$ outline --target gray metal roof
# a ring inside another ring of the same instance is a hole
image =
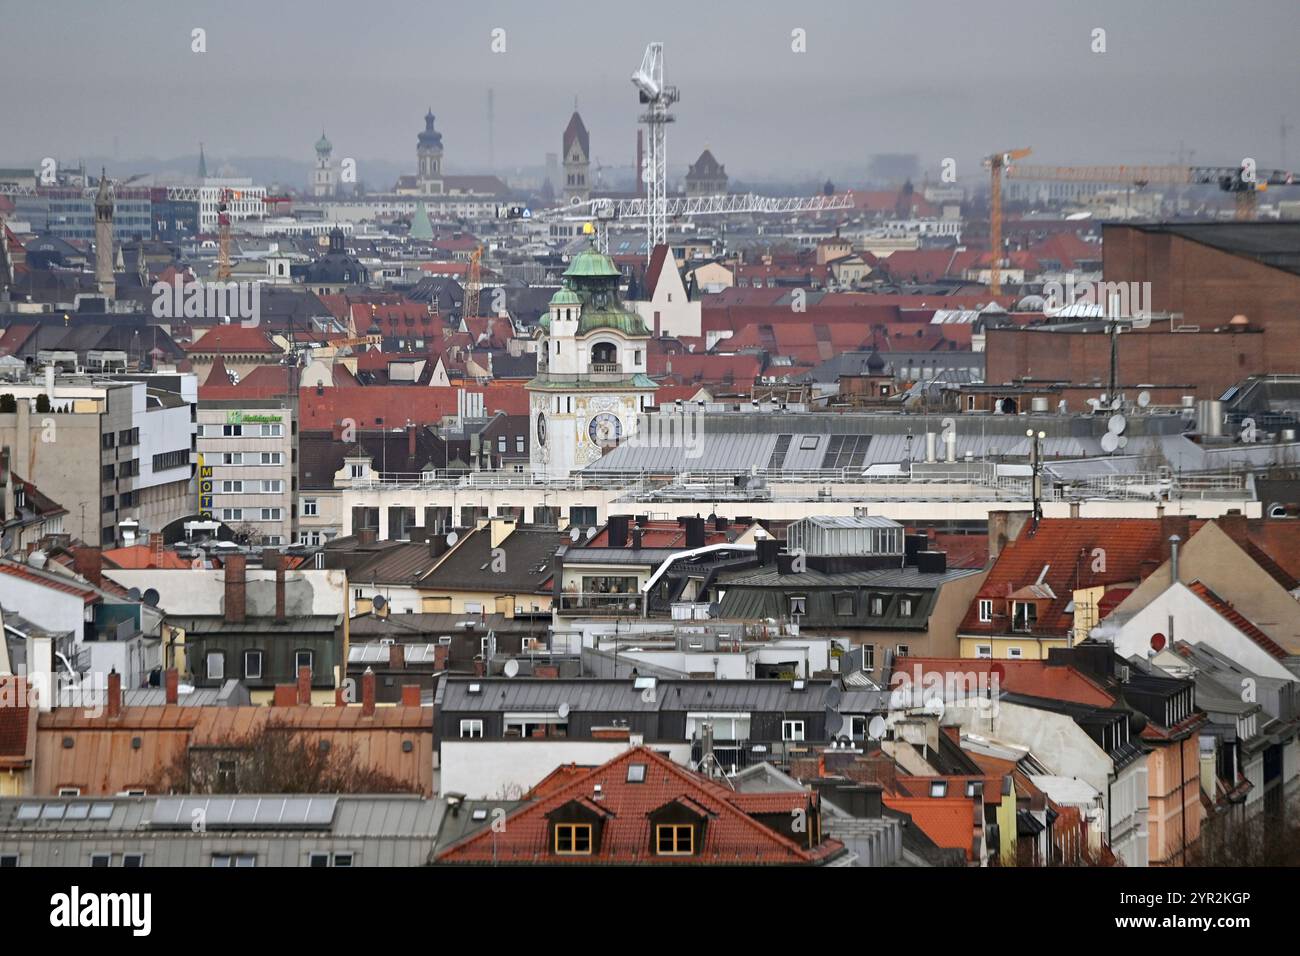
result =
[[[631,680],[579,679],[474,678],[444,677],[439,687],[440,711],[457,713],[517,711],[528,712],[553,712],[564,702],[571,712],[655,712],[662,710],[812,711],[825,709],[831,681],[806,680],[802,690],[794,690],[794,682],[773,680],[657,680],[652,693],[636,687]],[[468,691],[474,684],[481,688],[477,694]]]
[[[181,706],[246,706],[252,701],[249,692],[238,679],[233,678],[226,681],[219,687],[192,687],[187,690],[183,688],[178,694],[177,703]],[[166,689],[161,687],[124,690],[124,705],[129,707],[162,706],[166,704]]]

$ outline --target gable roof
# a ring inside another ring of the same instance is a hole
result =
[[[1191,591],[1213,610],[1272,656],[1280,660],[1288,656],[1286,650],[1270,638],[1229,603],[1198,579],[1187,587]]]
[[[809,849],[767,827],[742,810],[734,791],[676,764],[663,755],[644,747],[634,747],[599,767],[583,772],[507,816],[502,832],[479,831],[451,845],[439,857],[439,863],[524,863],[629,864],[814,865],[840,853],[844,845],[831,839]],[[660,856],[652,852],[652,814],[673,802],[682,803],[706,818],[702,842],[691,857]],[[590,855],[561,857],[551,853],[549,815],[573,802],[598,811],[605,818],[599,844]],[[816,808],[819,799],[814,793],[781,793],[781,813],[795,806]],[[628,765],[645,765],[644,781],[637,783],[628,782]],[[762,799],[764,813],[770,800]]]

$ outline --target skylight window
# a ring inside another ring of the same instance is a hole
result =
[[[647,768],[645,764],[630,764],[628,768],[627,777],[627,782],[632,783],[642,783],[645,781]]]

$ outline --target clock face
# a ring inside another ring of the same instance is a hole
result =
[[[621,437],[622,424],[620,420],[616,415],[606,412],[594,416],[590,421],[588,430],[591,441],[595,444],[602,447],[611,447],[617,445]]]
[[[536,425],[537,431],[537,440],[540,445],[545,446],[547,440],[546,423],[546,418],[544,413],[537,414],[537,421]]]

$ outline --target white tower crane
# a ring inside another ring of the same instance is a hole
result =
[[[652,42],[647,46],[641,66],[630,78],[639,91],[640,102],[647,107],[639,120],[648,126],[648,152],[645,158],[645,167],[641,174],[646,185],[647,219],[647,256],[653,255],[654,246],[665,243],[667,227],[666,126],[675,119],[668,111],[670,106],[679,100],[678,88],[664,85],[663,42]]]

